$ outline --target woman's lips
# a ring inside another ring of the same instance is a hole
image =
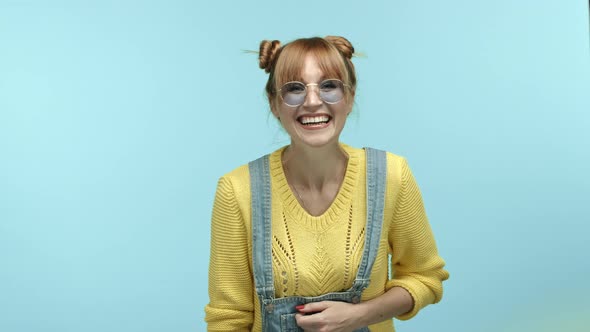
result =
[[[297,118],[297,120],[303,128],[308,129],[320,129],[324,128],[328,126],[332,118],[328,115],[322,114],[319,115],[301,116]]]

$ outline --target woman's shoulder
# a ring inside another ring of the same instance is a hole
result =
[[[244,178],[245,178],[249,177],[248,164],[243,164],[224,174],[220,177],[220,179],[234,182],[235,181],[239,181]]]
[[[285,147],[281,147],[281,148],[269,153],[255,158],[248,162],[241,165],[226,173],[220,177],[220,181],[229,181],[235,186],[241,187],[245,186],[249,186],[250,180],[250,164],[257,160],[268,156],[271,162],[279,156],[281,152]]]
[[[366,163],[366,158],[365,149],[370,148],[380,150],[385,152],[386,156],[387,179],[388,183],[394,187],[398,187],[410,176],[411,172],[407,161],[405,157],[394,152],[388,151],[379,147],[371,147],[357,148],[345,144],[341,144],[343,148],[347,153],[356,155],[361,163]]]

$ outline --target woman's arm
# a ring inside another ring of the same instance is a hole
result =
[[[440,301],[443,293],[442,282],[449,278],[449,273],[444,269],[445,261],[439,256],[434,237],[427,218],[419,188],[405,159],[401,158],[401,186],[389,235],[389,239],[392,255],[391,261],[393,278],[387,283],[386,288],[401,287],[410,293],[414,302],[413,308],[408,312],[395,317],[401,320],[407,320],[416,315],[423,307]]]
[[[229,178],[223,177],[219,180],[213,208],[211,228],[211,247],[209,271],[209,304],[205,307],[207,327],[208,331],[250,331],[254,318],[253,288],[248,251],[248,239],[242,215],[237,203],[232,184]]]

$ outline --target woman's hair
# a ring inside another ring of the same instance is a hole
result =
[[[306,55],[312,55],[316,60],[325,77],[339,79],[351,87],[352,92],[356,87],[356,76],[354,66],[351,60],[354,52],[353,46],[347,39],[337,36],[328,36],[324,38],[318,37],[297,39],[283,46],[278,40],[265,40],[261,42],[259,53],[259,67],[270,74],[266,85],[266,92],[271,108],[276,99],[278,89],[285,83],[291,81],[301,81],[301,75]],[[351,95],[347,92],[346,97]]]

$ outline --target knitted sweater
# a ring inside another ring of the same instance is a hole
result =
[[[364,245],[366,216],[366,171],[364,150],[340,144],[349,157],[343,183],[331,206],[320,216],[312,216],[303,209],[289,187],[282,167],[281,156],[284,147],[270,154],[270,168],[272,195],[272,261],[276,297],[294,296],[316,296],[330,292],[346,290],[352,286],[362,254]],[[440,301],[443,292],[441,283],[450,275],[443,268],[445,263],[438,254],[434,238],[425,213],[419,190],[405,159],[387,152],[387,183],[385,197],[384,217],[378,254],[372,270],[370,283],[361,296],[363,300],[375,298],[395,286],[403,287],[412,295],[415,305],[411,311],[397,318],[403,320],[411,318],[426,305]],[[248,165],[243,165],[219,179],[212,215],[211,253],[209,271],[209,303],[205,308],[208,331],[261,331],[260,305],[254,289],[252,262],[250,188]],[[369,326],[371,331],[394,331],[392,319]]]

